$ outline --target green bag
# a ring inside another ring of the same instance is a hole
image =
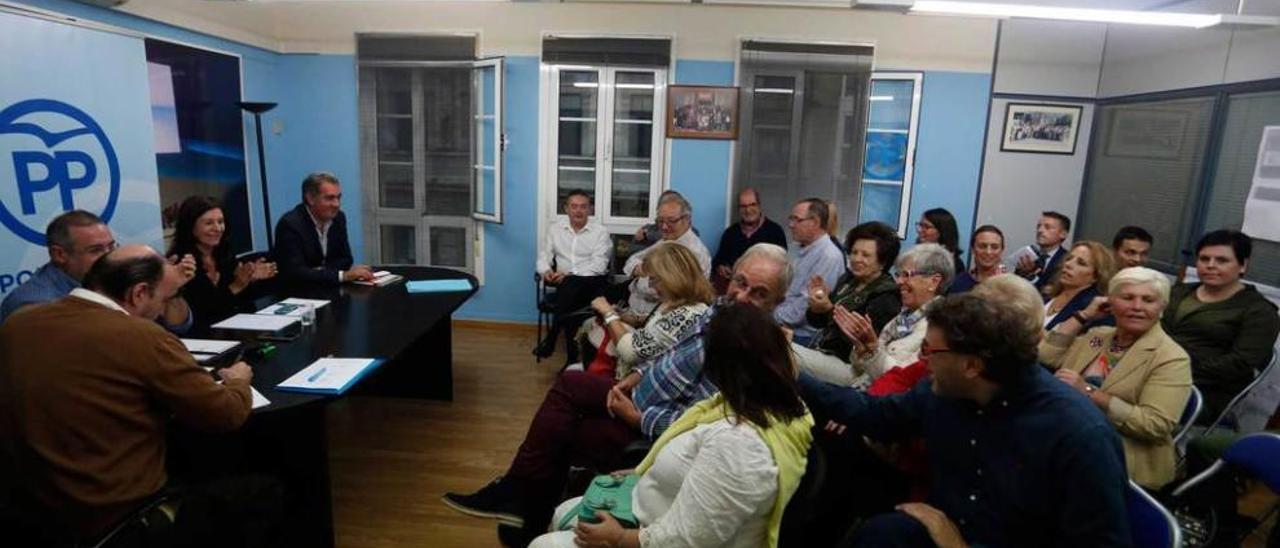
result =
[[[618,476],[612,475],[597,475],[588,486],[586,492],[574,509],[566,514],[557,525],[557,530],[569,530],[575,516],[580,522],[595,523],[599,521],[596,515],[596,511],[607,511],[625,528],[638,528],[638,522],[632,510],[632,494],[638,481],[636,473]]]

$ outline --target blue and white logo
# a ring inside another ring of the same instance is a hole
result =
[[[67,103],[48,99],[31,99],[16,103],[0,111],[0,182],[0,222],[15,234],[36,245],[45,246],[44,230],[50,220],[63,212],[80,209],[96,213],[106,222],[111,220],[120,192],[121,176],[119,162],[112,144],[99,124],[85,112]]]

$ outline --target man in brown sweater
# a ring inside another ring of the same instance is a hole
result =
[[[126,246],[104,255],[86,274],[83,286],[57,302],[21,309],[0,326],[0,464],[13,473],[17,490],[82,539],[93,539],[165,487],[165,426],[171,416],[195,428],[217,431],[234,431],[249,417],[251,369],[243,361],[218,372],[224,383],[219,384],[197,364],[178,339],[154,322],[181,285],[180,272],[148,246]]]

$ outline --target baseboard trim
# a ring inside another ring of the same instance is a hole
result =
[[[532,333],[536,333],[537,326],[533,323],[497,320],[454,319],[451,324],[457,328],[479,329],[508,332],[517,331]]]

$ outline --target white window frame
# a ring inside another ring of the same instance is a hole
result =
[[[913,81],[912,105],[908,130],[879,129],[871,127],[870,111],[872,100],[868,100],[867,126],[866,130],[867,134],[879,131],[897,133],[907,132],[908,138],[903,181],[886,181],[863,178],[860,172],[861,185],[900,186],[902,190],[899,215],[896,229],[900,237],[906,238],[913,183],[916,148],[922,91],[923,73],[917,72],[872,72],[870,91],[873,87],[876,81]],[[864,162],[865,160],[865,139],[864,141]],[[859,205],[863,200],[859,195]]]
[[[559,172],[559,97],[560,75],[562,71],[596,71],[598,84],[596,118],[595,210],[594,218],[598,220],[612,233],[632,233],[651,220],[656,210],[656,200],[665,189],[666,175],[669,169],[665,129],[666,97],[670,71],[667,67],[637,66],[551,64],[543,63],[542,68],[542,115],[540,119],[542,142],[540,149],[542,180],[540,184],[541,217],[553,222],[566,219],[557,200]],[[611,210],[614,130],[617,122],[613,119],[616,95],[615,80],[617,72],[645,72],[654,74],[654,108],[652,121],[647,122],[653,125],[649,174],[650,178],[648,209],[646,217],[626,217],[613,215]]]
[[[473,66],[473,90],[478,90],[473,99],[473,138],[475,142],[473,146],[473,207],[472,218],[481,222],[503,224],[503,191],[504,181],[503,158],[505,147],[505,139],[503,109],[504,87],[503,88],[504,57],[474,61]],[[481,73],[483,68],[492,68],[494,72],[494,113],[484,114],[484,86]],[[484,155],[482,123],[485,120],[493,120],[494,128],[493,141],[494,158],[489,166]],[[485,171],[492,171],[494,175],[494,209],[492,213],[481,211],[485,200],[485,188],[481,174]]]

